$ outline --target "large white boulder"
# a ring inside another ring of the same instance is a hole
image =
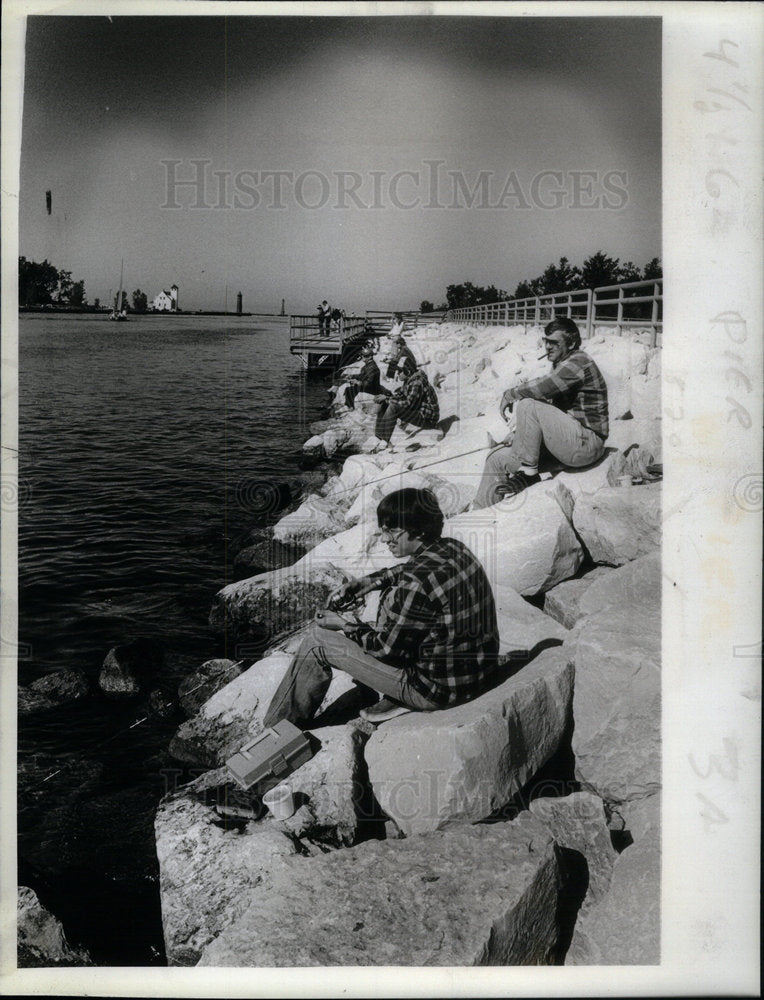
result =
[[[349,725],[311,729],[312,736],[321,743],[321,750],[285,780],[301,803],[306,802],[312,811],[311,833],[320,832],[322,836],[338,844],[351,844],[355,841],[362,800],[366,785],[365,779],[366,769],[363,756],[363,748],[369,736],[362,726]]]
[[[608,893],[598,904],[582,915],[577,923],[565,961],[565,965],[657,965],[660,961],[661,889],[661,856],[659,831],[653,831],[648,835],[625,849],[615,862]]]
[[[310,548],[320,541],[344,528],[342,509],[339,498],[326,498],[311,496],[292,512],[282,517],[273,527],[273,537],[277,542]]]
[[[613,867],[617,854],[612,844],[602,800],[591,792],[583,791],[559,798],[549,797],[533,799],[528,807],[534,816],[547,826],[555,840],[561,847],[578,852],[585,858],[587,891],[582,905],[581,914],[600,902],[606,895],[610,885]]]
[[[661,578],[660,553],[651,554],[615,570],[593,583],[578,603],[583,615],[563,647],[575,662],[576,679],[573,706],[575,726],[573,740],[578,780],[610,803],[619,804],[653,795],[660,787],[661,676],[660,665],[661,624]]]
[[[548,486],[542,482],[518,495],[507,499],[489,508],[467,512],[447,520],[443,534],[463,541],[480,560],[493,586],[507,584],[523,595],[537,594],[574,575],[583,561],[583,550],[564,511]]]
[[[160,802],[155,821],[156,847],[160,873],[160,893],[165,946],[169,965],[191,966],[197,963],[205,946],[212,940],[249,905],[249,894],[252,888],[284,867],[287,859],[297,853],[297,845],[272,820],[228,825],[195,794],[194,788],[188,787]]]
[[[579,605],[580,600],[595,580],[604,575],[614,571],[609,567],[599,566],[580,577],[564,581],[547,591],[544,596],[544,614],[553,618],[567,629],[572,629],[582,614]]]
[[[609,429],[610,433],[606,443],[607,447],[616,449],[624,452],[633,445],[637,445],[651,452],[658,462],[662,454],[662,423],[660,407],[655,414],[651,414],[643,419],[611,420]]]
[[[467,704],[440,711],[403,715],[383,725],[371,736],[365,750],[371,784],[379,804],[407,836],[437,829],[454,821],[475,822],[485,818],[505,804],[556,751],[569,722],[574,670],[560,649],[546,650],[502,684]]]
[[[249,893],[249,907],[206,948],[198,965],[218,967],[409,966],[537,965],[555,963],[560,951],[559,895],[566,874],[563,860],[546,831],[527,814],[513,823],[453,829],[404,840],[370,841],[353,848],[310,860],[295,859],[287,871],[277,872]]]
[[[547,614],[539,610],[519,595],[513,587],[501,583],[494,590],[500,641],[499,653],[501,658],[514,659],[524,659],[540,643],[551,644],[555,641],[561,643],[567,635],[566,628]]]
[[[661,482],[625,488],[605,487],[590,495],[583,495],[577,498],[573,513],[573,525],[595,563],[619,566],[660,548],[662,535]]]
[[[210,612],[210,624],[221,629],[228,627],[243,631],[258,630],[274,635],[312,617],[316,610],[325,607],[329,594],[346,580],[346,574],[329,560],[313,554],[313,550],[292,566],[264,573],[228,585],[218,592]],[[333,542],[337,535],[327,540]]]
[[[184,762],[211,768],[222,765],[248,741],[259,735],[263,730],[263,718],[273,696],[292,658],[288,653],[277,652],[258,662],[213,695],[198,712],[179,727],[171,741],[169,751],[175,758]]]

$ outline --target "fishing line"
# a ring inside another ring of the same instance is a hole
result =
[[[119,730],[101,742],[90,748],[89,752],[96,752],[115,740],[141,725],[167,708],[173,705],[172,700],[164,703],[152,712],[123,729]],[[32,788],[38,787],[66,769],[79,762],[79,760],[71,760],[49,774],[45,778],[38,780]],[[224,669],[220,677],[224,677],[236,668],[241,666],[245,660],[241,660]],[[184,697],[193,693],[205,685],[209,680],[201,682],[184,693]]]

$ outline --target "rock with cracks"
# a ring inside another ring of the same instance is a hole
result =
[[[606,487],[591,495],[584,495],[577,499],[573,513],[573,524],[595,563],[619,566],[660,548],[662,527],[661,502],[661,483],[653,483],[628,488]]]
[[[482,563],[493,586],[505,581],[522,595],[537,594],[574,575],[582,563],[583,550],[554,490],[542,482],[518,495],[488,508],[463,513],[446,521],[444,536],[457,538],[469,546]]]
[[[575,675],[573,748],[576,758],[576,774],[580,781],[610,803],[621,803],[650,796],[660,788],[660,749],[661,685],[660,662],[661,624],[661,578],[660,553],[655,553],[630,563],[594,582],[581,600],[581,608],[585,613],[563,646],[575,663]]]
[[[511,823],[451,829],[404,840],[367,842],[351,849],[308,860],[297,859],[249,893],[249,907],[206,948],[198,965],[259,967],[536,965],[553,963],[559,953],[561,934],[558,910],[565,863],[549,835],[529,816]]]
[[[42,906],[35,892],[29,887],[19,886],[17,900],[17,937],[18,947],[17,960],[20,968],[40,968],[89,966],[93,964],[88,954],[85,950],[72,947],[67,940],[61,922]]]
[[[612,844],[606,820],[603,802],[599,797],[589,792],[578,792],[561,798],[550,797],[533,799],[529,806],[531,813],[547,826],[557,843],[564,848],[577,851],[585,858],[587,866],[587,892],[582,908],[584,912],[601,901],[606,895],[610,885],[614,863],[618,856]]]
[[[580,916],[564,963],[568,965],[656,965],[660,962],[661,868],[660,833],[653,828],[648,835],[622,852],[615,862],[608,894],[594,907]]]
[[[600,566],[580,577],[562,582],[545,593],[544,598],[544,614],[553,618],[567,629],[572,629],[582,614],[579,605],[580,600],[595,580],[613,571],[609,567]]]
[[[373,791],[381,806],[407,836],[434,830],[454,821],[477,822],[503,806],[557,750],[569,724],[574,672],[566,654],[560,648],[547,650],[505,682],[471,702],[441,711],[403,715],[380,726],[368,742],[365,753]]]
[[[249,906],[249,894],[253,887],[285,867],[286,860],[298,851],[293,841],[269,819],[255,823],[226,825],[211,808],[198,800],[190,786],[160,803],[155,820],[156,848],[160,871],[160,891],[165,945],[169,965],[196,965],[205,946]]]

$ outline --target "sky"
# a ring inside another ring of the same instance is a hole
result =
[[[20,206],[20,255],[50,262],[83,280],[89,301],[115,294],[123,258],[126,288],[153,295],[175,283],[184,310],[233,308],[241,290],[246,311],[277,312],[310,313],[323,298],[348,311],[418,307],[421,300],[444,301],[447,285],[467,281],[513,291],[520,280],[535,277],[563,255],[576,264],[599,249],[640,266],[661,253],[661,31],[659,18],[431,17],[100,17],[30,16],[26,34]],[[45,191],[52,191],[52,214],[47,213]]]

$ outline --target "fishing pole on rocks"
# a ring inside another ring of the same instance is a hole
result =
[[[90,752],[95,752],[151,719],[152,717],[159,716],[164,710],[173,706],[173,701],[167,701],[159,706],[142,718],[135,721],[130,725],[118,731],[90,748]],[[33,787],[37,787],[53,778],[69,767],[73,765],[79,761],[71,760],[36,782]],[[246,661],[242,659],[224,669],[220,675],[221,678],[242,665]],[[209,681],[202,681],[198,684],[184,693],[185,697],[205,686]]]

